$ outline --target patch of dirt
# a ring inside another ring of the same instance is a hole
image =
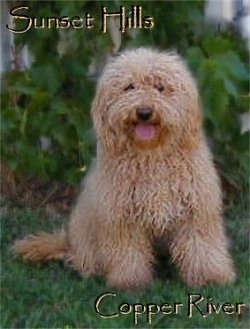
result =
[[[43,208],[50,211],[54,211],[65,214],[70,212],[74,203],[79,190],[78,188],[65,184],[57,182],[45,182],[38,178],[27,178],[13,171],[5,164],[1,162],[0,174],[1,184],[1,196],[12,202],[14,206],[34,208]]]

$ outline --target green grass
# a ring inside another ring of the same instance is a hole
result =
[[[248,220],[248,199],[242,197],[225,213],[227,229],[232,241],[232,251],[235,261],[238,275],[237,280],[234,284],[226,286],[209,286],[202,289],[191,289],[184,285],[174,273],[170,271],[170,275],[163,280],[156,280],[151,287],[133,295],[107,288],[103,280],[94,278],[81,278],[73,271],[57,262],[45,264],[33,264],[25,263],[14,256],[10,249],[11,243],[18,237],[41,230],[51,231],[55,227],[61,226],[67,219],[57,215],[49,216],[40,210],[34,210],[13,208],[5,202],[2,208],[1,246],[2,250],[1,257],[2,268],[1,273],[2,282],[1,318],[1,328],[131,328],[135,327],[132,314],[119,316],[111,319],[102,319],[95,311],[94,306],[96,298],[101,294],[107,291],[116,292],[117,297],[106,297],[101,306],[102,311],[113,313],[117,311],[120,303],[125,302],[130,304],[143,303],[141,304],[154,303],[160,305],[164,303],[172,304],[178,302],[184,305],[180,313],[176,315],[165,315],[161,313],[152,316],[152,323],[148,325],[146,314],[139,315],[137,328],[249,328],[249,312],[247,308],[240,316],[223,314],[211,315],[205,318],[196,310],[190,319],[187,315],[187,303],[188,293],[198,293],[205,297],[212,297],[215,303],[223,303],[228,301],[232,303],[241,302],[249,304],[248,265],[248,236],[247,232]]]

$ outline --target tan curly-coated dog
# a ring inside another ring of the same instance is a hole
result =
[[[62,230],[51,234],[46,233],[30,236],[16,243],[14,247],[17,253],[22,254],[24,259],[32,261],[44,261],[52,259],[64,259],[84,276],[93,275],[104,275],[109,285],[123,289],[131,289],[146,285],[152,281],[154,275],[155,253],[155,244],[160,245],[163,251],[170,254],[172,260],[185,282],[191,286],[200,286],[210,283],[224,283],[232,281],[235,277],[232,260],[227,250],[227,243],[221,215],[221,191],[218,177],[214,168],[212,158],[202,131],[202,118],[197,87],[188,69],[177,54],[141,48],[127,51],[114,59],[107,65],[99,82],[92,108],[92,115],[97,137],[97,159],[85,182],[85,187],[80,196],[66,231]]]

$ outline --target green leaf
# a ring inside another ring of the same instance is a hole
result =
[[[228,51],[228,52],[216,56],[215,59],[220,66],[225,69],[226,72],[232,77],[238,80],[247,81],[248,79],[248,72],[245,66],[236,53],[232,51]]]
[[[41,111],[45,108],[49,106],[51,98],[49,97],[51,97],[49,92],[35,90],[37,91],[33,92],[33,96],[29,104],[29,112],[37,112]]]
[[[31,75],[34,83],[35,85],[43,90],[48,91],[52,94],[56,93],[61,86],[62,85],[63,77],[61,70],[58,68],[56,64],[52,65],[51,63],[46,63],[46,65],[37,66],[35,67],[31,70]]]
[[[187,50],[186,55],[187,61],[190,67],[193,72],[197,72],[204,59],[204,56],[200,48],[196,47],[192,47]]]
[[[211,36],[213,37],[204,38],[202,42],[203,47],[210,57],[212,57],[219,54],[222,54],[232,49],[232,42],[228,39],[221,36]]]
[[[225,89],[228,94],[233,96],[237,98],[238,92],[237,88],[233,81],[228,78],[225,75],[223,79]]]

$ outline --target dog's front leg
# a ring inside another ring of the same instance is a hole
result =
[[[125,290],[132,290],[149,284],[153,278],[153,268],[154,259],[151,244],[149,239],[141,226],[137,224],[125,223],[115,223],[107,223],[103,229],[102,227],[102,233],[99,242],[100,260],[103,264],[107,281],[110,286]]]
[[[235,277],[232,260],[227,249],[227,243],[220,215],[217,217],[209,218],[209,214],[205,217],[202,213],[201,216],[193,219],[181,221],[175,225],[172,234],[172,240],[170,250],[173,261],[179,270],[182,277],[189,286],[198,287],[206,284],[213,283],[221,284],[233,281]]]

